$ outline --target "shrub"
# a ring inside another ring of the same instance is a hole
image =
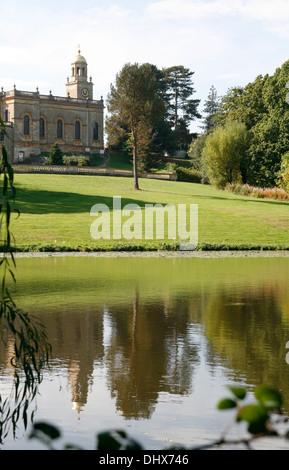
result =
[[[177,166],[176,163],[170,162],[168,162],[165,166],[165,170],[171,173],[176,173]]]
[[[289,201],[289,193],[283,189],[278,187],[272,188],[264,188],[254,187],[244,183],[244,185],[236,183],[237,184],[229,184],[226,186],[226,190],[239,195],[245,196],[249,196],[258,198],[279,200]]]
[[[202,174],[200,171],[183,167],[177,167],[175,171],[177,175],[179,181],[197,183],[201,183],[202,181]]]
[[[71,166],[78,166],[80,167],[89,166],[91,162],[91,158],[88,156],[81,156],[73,155],[71,156],[65,156],[63,157],[63,161],[64,165]]]

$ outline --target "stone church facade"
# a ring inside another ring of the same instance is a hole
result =
[[[49,152],[55,142],[58,142],[63,152],[75,154],[92,153],[98,153],[103,149],[104,143],[103,139],[104,105],[102,97],[99,101],[93,100],[93,85],[91,76],[88,80],[87,62],[78,50],[78,55],[71,65],[71,78],[67,77],[66,90],[66,97],[53,96],[51,91],[49,95],[41,95],[38,90],[34,92],[18,91],[15,86],[11,92],[0,91],[0,115],[5,124],[9,139],[1,133],[0,142],[5,144],[8,150],[9,161],[13,163],[24,161],[33,156],[37,156],[44,152]]]

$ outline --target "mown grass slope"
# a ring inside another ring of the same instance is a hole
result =
[[[33,174],[15,174],[15,185],[17,190],[15,206],[21,213],[20,218],[12,217],[12,231],[19,249],[119,249],[138,247],[153,249],[163,247],[162,241],[139,240],[127,242],[126,240],[93,240],[90,233],[90,228],[94,219],[90,215],[91,206],[98,203],[106,204],[112,210],[114,196],[121,196],[123,205],[134,202],[143,208],[147,203],[172,204],[197,204],[199,213],[199,246],[205,248],[289,248],[289,202],[264,200],[236,195],[225,191],[216,190],[213,186],[180,182],[140,179],[140,191],[134,191],[132,178],[96,176],[45,175]],[[169,245],[174,246],[176,241],[169,240]]]

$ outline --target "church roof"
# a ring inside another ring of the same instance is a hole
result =
[[[78,50],[78,54],[76,58],[75,62],[85,62],[86,64],[86,59],[79,53],[82,51]]]

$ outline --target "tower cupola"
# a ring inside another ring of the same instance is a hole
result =
[[[87,63],[85,58],[80,54],[80,49],[77,56],[75,60],[71,65],[72,65],[71,77],[71,81],[87,81]]]
[[[88,68],[86,59],[81,55],[81,51],[79,49],[78,53],[75,59],[71,65],[71,76],[69,80],[69,77],[66,86],[67,96],[78,99],[93,99],[93,85],[92,80],[88,81]]]

